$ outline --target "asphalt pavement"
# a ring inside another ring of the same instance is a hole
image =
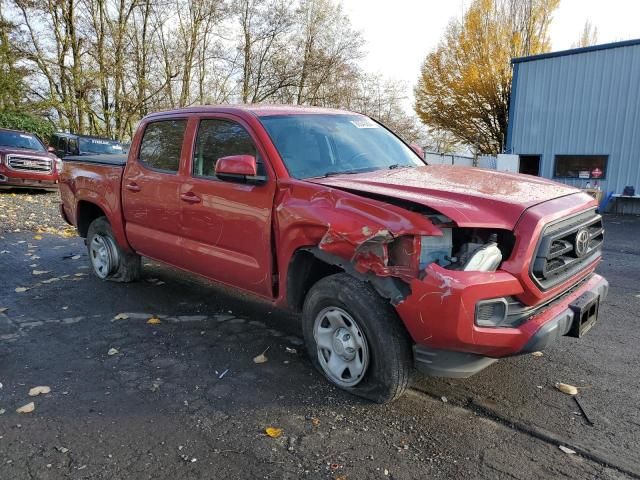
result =
[[[357,399],[329,385],[312,367],[305,354],[296,316],[207,281],[145,259],[142,281],[132,284],[105,283],[91,275],[83,240],[71,235],[55,215],[56,194],[0,193],[0,413],[0,479],[260,478],[403,479],[426,478],[640,478],[640,374],[638,312],[640,305],[640,217],[606,217],[606,246],[600,271],[611,283],[610,297],[601,307],[600,320],[584,339],[565,338],[540,356],[529,355],[503,360],[468,380],[443,380],[415,377],[411,391],[398,401],[385,407]],[[559,381],[579,387],[578,401],[553,387]],[[30,397],[29,390],[37,386],[50,386],[50,392]],[[32,413],[15,412],[32,401]],[[254,358],[265,351],[266,363],[254,363]],[[275,428],[276,439],[264,433],[267,427]]]

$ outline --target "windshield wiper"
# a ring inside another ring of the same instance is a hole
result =
[[[411,165],[407,165],[393,164],[388,167],[389,170],[394,170],[400,168],[410,168],[413,166]]]
[[[361,173],[364,171],[360,170],[351,170],[349,171],[329,171],[322,175],[322,177],[326,178],[331,176],[342,175],[347,175]]]

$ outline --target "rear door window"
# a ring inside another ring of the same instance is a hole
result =
[[[139,157],[139,161],[150,168],[167,172],[174,173],[178,172],[183,141],[187,123],[183,118],[179,120],[166,120],[154,122],[147,125],[143,137],[140,147]]]

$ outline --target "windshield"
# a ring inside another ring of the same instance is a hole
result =
[[[38,151],[45,151],[45,148],[38,138],[33,135],[25,133],[9,131],[0,131],[0,146],[7,146],[19,149],[26,149]]]
[[[105,139],[87,138],[79,137],[79,150],[81,155],[88,154],[123,154],[123,146],[119,142]]]
[[[412,150],[388,130],[367,117],[360,115],[303,114],[299,115],[273,116],[261,117],[261,121],[274,143],[290,174],[296,178],[312,178],[344,173],[354,173],[392,168],[421,166],[425,164]]]

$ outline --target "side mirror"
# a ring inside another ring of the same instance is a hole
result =
[[[266,181],[266,177],[257,175],[257,162],[255,157],[250,155],[233,155],[219,158],[216,163],[215,170],[216,177],[222,180],[233,181],[244,183],[262,183]]]
[[[52,146],[48,146],[47,151],[50,153],[55,153],[55,148]]]

